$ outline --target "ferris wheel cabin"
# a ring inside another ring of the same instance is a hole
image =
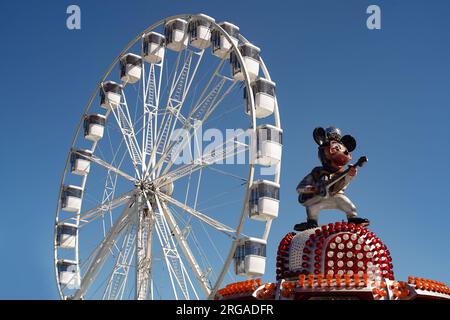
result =
[[[274,126],[270,125],[262,125],[256,128],[256,137],[257,135],[256,150],[257,154],[256,155],[255,163],[264,166],[270,166],[277,165],[281,161],[282,149],[282,130]]]
[[[97,114],[93,114],[85,117],[84,124],[84,135],[85,139],[95,142],[99,141],[103,136],[106,121],[106,117],[103,115]]]
[[[165,41],[165,37],[161,34],[154,32],[150,32],[144,36],[143,47],[144,56],[144,60],[151,64],[160,63],[164,57],[165,51],[165,46],[164,48]]]
[[[71,172],[74,174],[83,176],[89,174],[90,168],[90,161],[89,159],[92,155],[92,151],[88,150],[74,150],[71,154]]]
[[[113,81],[108,81],[103,83],[102,82],[100,93],[100,104],[102,108],[108,109],[108,108],[112,109],[119,105],[121,101],[122,92],[123,86]]]
[[[256,46],[250,43],[246,43],[239,46],[239,50],[242,56],[249,75],[251,81],[253,81],[258,77],[260,65],[260,49]],[[243,70],[238,59],[236,55],[232,52],[230,55],[230,62],[232,69],[232,73],[235,80],[244,81],[244,75]]]
[[[257,220],[264,221],[268,221],[278,217],[279,205],[279,193],[280,185],[274,182],[266,180],[259,180],[254,183],[251,189],[249,204],[249,214],[250,218]]]
[[[76,239],[78,227],[74,224],[66,223],[62,223],[58,225],[57,230],[57,239],[56,239],[58,247],[67,249],[71,249],[75,248],[76,244]]]
[[[166,47],[171,50],[178,52],[182,50],[187,47],[189,39],[187,32],[188,28],[188,24],[186,20],[177,18],[179,19],[169,20],[165,25]]]
[[[212,54],[222,59],[227,58],[232,47],[232,43],[230,43],[226,37],[217,30],[212,31]],[[239,41],[238,39],[239,35],[239,27],[236,26],[228,22],[223,22],[218,25],[231,37],[232,42],[237,46]]]
[[[58,279],[60,284],[66,286],[71,286],[75,287],[79,285],[79,280],[78,265],[76,261],[62,259],[57,261]]]
[[[120,60],[120,76],[122,81],[124,82],[133,84],[140,80],[141,76],[142,68],[142,59],[140,56],[130,53],[124,55]]]
[[[240,276],[251,277],[256,276],[260,276],[264,275],[265,271],[266,255],[266,241],[261,239],[253,238],[244,238],[246,239],[241,239],[238,245],[234,256],[235,266],[235,273]]]
[[[83,190],[81,187],[70,185],[66,186],[64,186],[63,189],[61,196],[61,206],[62,210],[69,212],[78,212],[81,208]]]
[[[203,14],[199,14],[198,16],[193,18],[188,27],[190,38],[190,45],[196,48],[201,50],[205,49],[211,45],[211,33],[212,35],[211,26],[212,28],[211,22],[216,21],[213,18]]]
[[[261,119],[266,117],[272,115],[275,109],[276,99],[275,87],[276,87],[275,83],[271,81],[264,78],[259,78],[253,82],[251,86],[254,97],[254,101],[256,113],[256,118]],[[247,99],[247,114],[251,113],[250,112],[249,107],[250,104],[247,98],[247,92],[248,91],[244,90],[244,98]]]

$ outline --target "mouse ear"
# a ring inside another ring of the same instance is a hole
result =
[[[326,139],[326,134],[325,129],[321,127],[318,127],[314,129],[313,133],[313,137],[316,143],[320,146],[324,143],[325,143]]]
[[[341,143],[346,147],[349,152],[351,152],[355,150],[357,145],[356,140],[350,135],[346,135],[341,138]]]

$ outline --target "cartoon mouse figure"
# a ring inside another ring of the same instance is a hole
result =
[[[356,140],[350,135],[341,136],[340,130],[335,127],[330,127],[326,129],[319,127],[313,130],[313,137],[318,146],[318,156],[323,166],[314,168],[297,186],[297,191],[299,195],[299,202],[306,207],[307,221],[294,226],[295,231],[301,231],[312,228],[318,227],[318,215],[321,210],[332,209],[337,209],[346,213],[348,221],[357,225],[365,226],[369,225],[369,220],[364,218],[357,217],[356,207],[352,202],[343,192],[357,172],[357,167],[362,165],[367,161],[367,157],[361,157],[356,164],[345,167],[352,159],[352,152],[356,147]]]

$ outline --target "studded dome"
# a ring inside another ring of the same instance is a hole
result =
[[[293,278],[301,274],[344,275],[353,275],[376,274],[390,280],[394,279],[392,260],[389,251],[378,237],[367,229],[356,226],[352,223],[336,222],[313,229],[307,230],[298,234],[290,233],[285,236],[280,243],[277,256],[277,280]]]

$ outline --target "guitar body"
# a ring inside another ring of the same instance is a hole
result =
[[[330,180],[325,183],[321,189],[318,194],[302,194],[304,193],[299,194],[298,199],[299,203],[307,207],[319,203],[326,198],[339,192],[346,185],[341,182],[345,177],[349,174],[350,168],[334,177]],[[367,157],[363,156],[352,166],[357,167],[361,167],[368,161]],[[313,174],[315,173],[313,170]],[[316,181],[319,179],[315,179]]]
[[[300,194],[298,198],[299,203],[306,207],[319,203],[326,198],[324,197],[319,195],[309,194]]]

